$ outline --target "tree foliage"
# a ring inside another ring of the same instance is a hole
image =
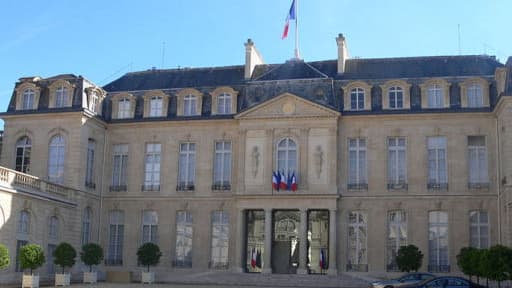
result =
[[[457,264],[462,272],[466,275],[471,279],[472,276],[477,276],[478,272],[479,257],[479,253],[478,249],[471,247],[462,247],[458,255],[456,256],[457,260]]]
[[[412,245],[403,246],[398,250],[396,258],[396,262],[399,269],[403,272],[417,271],[421,266],[423,257],[423,253],[422,253],[417,246],[410,244]]]
[[[21,248],[19,256],[20,264],[22,269],[30,269],[30,273],[32,274],[34,269],[41,267],[45,262],[45,258],[43,250],[40,245],[34,244],[27,244]]]
[[[149,273],[149,268],[150,266],[154,266],[158,264],[161,256],[162,254],[160,251],[159,246],[153,243],[149,242],[148,242],[139,247],[138,251],[137,252],[138,262],[142,265],[147,267]]]
[[[77,255],[76,251],[73,246],[68,243],[64,242],[61,242],[55,249],[53,253],[54,261],[54,263],[62,268],[62,273],[64,273],[66,267],[70,268],[71,267],[75,264],[75,259]]]
[[[10,262],[9,252],[6,246],[2,244],[0,244],[0,269],[3,269],[9,266]]]
[[[498,287],[500,287],[501,281],[507,280],[509,277],[508,273],[512,264],[512,251],[511,249],[501,245],[496,245],[491,247],[488,251],[485,261],[487,276],[490,279],[498,282]]]
[[[102,247],[97,244],[93,243],[89,243],[82,246],[82,250],[80,254],[81,261],[86,265],[89,266],[89,271],[92,272],[92,266],[100,264],[104,257],[103,251]]]

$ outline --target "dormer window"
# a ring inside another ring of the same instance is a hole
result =
[[[364,110],[365,105],[364,97],[365,99],[365,94],[363,89],[358,87],[353,89],[352,89],[350,93],[350,109],[353,110]]]
[[[163,98],[160,96],[152,96],[150,100],[150,106],[149,117],[161,117],[163,113]]]
[[[441,78],[431,78],[426,80],[419,85],[421,89],[421,105],[422,109],[434,109],[449,108],[450,102],[449,94],[449,89],[450,85],[445,79]]]
[[[90,110],[95,113],[97,113],[99,109],[98,110],[99,102],[99,98],[97,92],[93,91],[92,90],[89,106],[89,110]]]
[[[396,86],[392,86],[394,87],[389,88],[388,94],[389,100],[389,108],[392,109],[402,109],[404,106],[403,91],[402,87]]]
[[[55,107],[65,107],[67,103],[68,99],[68,90],[67,88],[63,86],[59,86],[56,90],[55,93]]]
[[[428,86],[427,94],[428,100],[428,108],[443,108],[444,106],[444,100],[443,91],[442,87],[438,84],[433,84]]]
[[[23,110],[35,109],[34,108],[34,104],[35,94],[34,90],[30,89],[28,89],[23,92]]]
[[[131,104],[130,99],[126,98],[123,98],[119,100],[118,105],[118,118],[122,119],[123,118],[129,118],[130,116],[131,108]]]
[[[469,108],[472,108],[483,107],[483,96],[482,89],[481,85],[474,83],[470,84],[467,88],[467,103]]]
[[[459,84],[461,88],[461,108],[473,108],[488,107],[490,106],[489,91],[489,83],[486,79],[477,77],[478,78],[473,78],[467,79],[463,82]]]
[[[217,96],[217,114],[230,114],[232,113],[231,108],[232,97],[231,94],[227,93],[221,93],[221,94]]]
[[[195,95],[189,94],[184,97],[183,104],[183,115],[186,116],[192,116],[197,114],[196,109],[197,103],[197,99]]]

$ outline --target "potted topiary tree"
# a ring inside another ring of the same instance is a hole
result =
[[[33,274],[33,270],[37,269],[43,265],[45,261],[45,258],[43,250],[39,245],[33,244],[27,244],[20,249],[19,259],[22,270],[30,269],[30,275],[23,275],[22,282],[22,287],[27,287],[34,288],[39,287],[39,276]]]
[[[142,271],[142,283],[148,283],[150,284],[154,282],[155,277],[154,272],[150,272],[150,266],[154,266],[158,264],[162,254],[160,251],[159,246],[153,243],[149,242],[139,247],[137,254],[139,264],[143,266],[147,266],[147,272]]]
[[[83,281],[85,283],[97,283],[97,272],[92,270],[92,266],[100,264],[104,257],[103,253],[103,249],[97,244],[93,243],[89,243],[82,246],[82,250],[80,254],[81,261],[86,265],[89,266],[89,272],[84,272]]]
[[[62,268],[62,273],[55,273],[55,286],[70,286],[70,273],[65,273],[65,268],[71,268],[75,263],[76,251],[70,243],[61,242],[55,249],[53,253],[54,263]]]
[[[10,262],[10,259],[8,250],[6,246],[2,244],[0,244],[0,270],[5,268],[9,266]]]
[[[396,260],[399,269],[403,272],[417,271],[421,267],[423,256],[423,254],[416,245],[409,245],[400,247],[397,253]]]

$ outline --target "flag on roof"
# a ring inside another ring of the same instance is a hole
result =
[[[290,20],[296,20],[296,9],[295,0],[293,0],[288,14],[287,15],[283,33],[282,35],[282,39],[285,39],[288,35],[289,28],[289,24]]]

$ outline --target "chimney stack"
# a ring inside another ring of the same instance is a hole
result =
[[[253,41],[249,38],[245,44],[246,57],[245,58],[245,66],[244,77],[246,80],[251,79],[255,66],[260,64],[264,64],[264,61],[262,57],[256,48]]]
[[[348,51],[347,44],[345,40],[345,37],[340,33],[336,39],[338,49],[338,53],[337,70],[338,74],[343,74],[345,71],[345,63],[348,58]]]

